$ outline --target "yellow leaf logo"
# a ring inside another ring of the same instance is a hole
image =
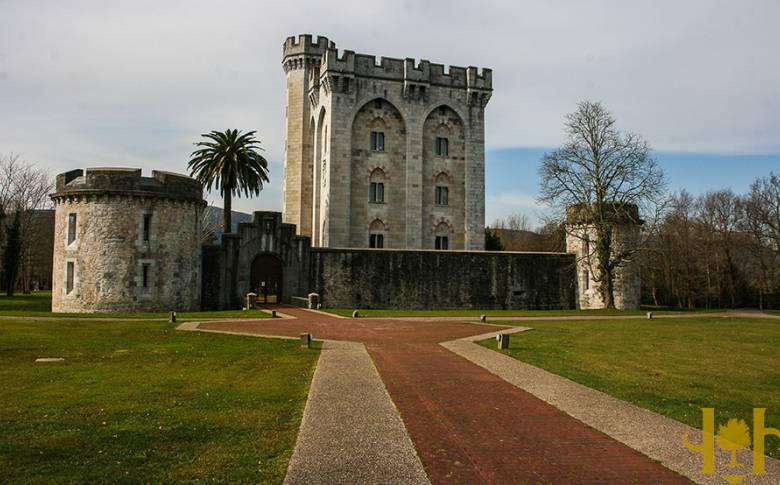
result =
[[[723,450],[731,453],[730,468],[736,468],[740,466],[737,462],[736,454],[739,450],[748,448],[750,444],[750,435],[748,426],[744,420],[730,419],[726,425],[719,426],[718,435],[718,446]]]

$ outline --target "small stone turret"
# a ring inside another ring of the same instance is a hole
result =
[[[200,183],[187,176],[153,170],[152,177],[143,177],[140,169],[112,168],[92,168],[85,171],[75,170],[58,175],[56,179],[56,190],[51,196],[55,206],[55,235],[54,246],[52,308],[55,312],[146,311],[177,311],[198,309],[200,304],[201,240],[201,213],[205,206]]]
[[[582,309],[595,309],[604,308],[604,302],[599,290],[599,282],[597,282],[598,262],[596,251],[596,231],[592,219],[592,212],[582,205],[577,205],[567,208],[566,237],[567,252],[576,254],[578,307]],[[608,221],[612,226],[613,252],[620,252],[627,248],[637,247],[640,240],[642,222],[637,206],[632,204],[612,204],[607,212]],[[634,258],[629,258],[615,271],[614,288],[614,306],[619,309],[639,309],[641,302],[641,282],[639,264]]]

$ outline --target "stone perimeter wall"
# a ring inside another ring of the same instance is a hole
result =
[[[57,181],[57,192],[52,196],[55,206],[52,311],[58,312],[163,311],[197,310],[200,306],[201,250],[201,212],[205,204],[200,195],[200,186],[187,177],[155,171],[152,177],[141,177],[141,170],[119,169],[88,169],[84,177],[80,170],[60,175]],[[70,214],[76,214],[76,239],[68,244],[68,229]],[[148,241],[141,240],[144,214],[152,215]],[[68,294],[66,286],[68,261],[74,265],[73,290]],[[142,286],[143,265],[147,265],[147,287]]]
[[[324,308],[442,309],[469,308],[478,309],[572,309],[576,307],[576,290],[575,257],[570,254],[407,250],[374,250],[313,248],[311,252],[311,290],[320,294]]]

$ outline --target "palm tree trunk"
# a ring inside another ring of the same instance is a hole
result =
[[[232,190],[227,189],[224,191],[223,226],[223,233],[232,233]]]

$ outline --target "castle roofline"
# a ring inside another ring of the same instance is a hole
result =
[[[434,63],[422,58],[418,63],[414,58],[404,58],[380,57],[377,63],[377,56],[359,53],[349,50],[343,50],[340,56],[336,48],[328,48],[325,52],[323,61],[321,65],[321,75],[329,71],[335,72],[340,74],[419,83],[428,83],[433,85],[489,91],[492,91],[492,69],[473,66],[464,67]]]
[[[492,69],[473,66],[464,67],[434,63],[424,59],[417,61],[413,58],[405,58],[379,57],[378,63],[375,55],[356,53],[351,50],[344,50],[340,55],[335,43],[323,36],[314,37],[311,33],[288,37],[283,44],[283,65],[291,58],[314,58],[314,62],[320,64],[320,75],[330,72],[343,76],[354,76],[457,88],[488,92],[492,90]]]
[[[204,203],[202,183],[188,176],[171,172],[152,170],[152,177],[142,177],[142,169],[114,167],[95,167],[84,170],[78,169],[62,173],[56,176],[55,192],[50,195],[52,199],[63,197],[81,195],[121,195],[153,197],[192,201]]]

